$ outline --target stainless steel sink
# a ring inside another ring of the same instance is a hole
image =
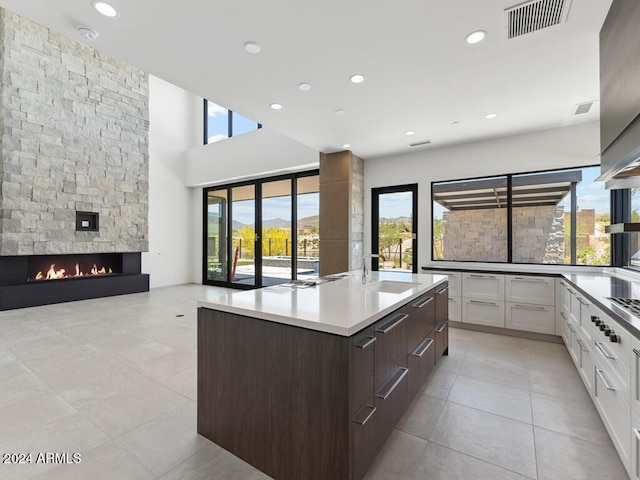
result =
[[[419,283],[407,282],[392,281],[388,280],[383,280],[368,285],[363,288],[367,291],[378,293],[383,293],[400,294],[405,292],[415,287],[420,285]]]

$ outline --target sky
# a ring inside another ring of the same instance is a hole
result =
[[[207,127],[208,125],[208,142],[213,143],[228,138],[228,110],[212,102],[208,102],[207,112],[208,116]],[[232,116],[232,134],[235,136],[252,131],[257,129],[257,122],[247,118],[233,111]]]
[[[278,218],[290,221],[291,213],[291,196],[283,196],[281,197],[272,197],[264,200],[262,205],[263,213],[263,220],[275,219]],[[303,194],[298,195],[297,213],[299,219],[319,214],[319,192]],[[250,225],[254,224],[255,206],[254,200],[245,200],[233,203],[233,219],[244,224]],[[210,208],[211,212],[216,211],[216,207]]]

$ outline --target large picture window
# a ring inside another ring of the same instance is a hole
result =
[[[581,265],[611,265],[610,235],[605,233],[605,227],[610,224],[611,196],[602,183],[594,180],[599,174],[599,166],[591,167],[432,183],[433,245],[432,260]]]
[[[214,143],[225,139],[262,128],[262,125],[257,122],[205,99],[204,102],[204,144]]]

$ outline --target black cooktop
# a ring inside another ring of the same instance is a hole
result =
[[[606,297],[610,300],[616,305],[626,310],[633,315],[640,317],[640,299],[635,299],[616,297]]]

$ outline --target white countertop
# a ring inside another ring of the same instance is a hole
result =
[[[199,307],[222,311],[345,336],[351,336],[374,322],[435,287],[447,281],[447,275],[429,274],[414,274],[403,272],[371,272],[367,285],[362,284],[361,270],[342,274],[343,278],[307,288],[297,288],[278,286],[246,291],[239,291],[225,295],[208,297],[197,302]],[[407,290],[400,293],[389,293],[375,290],[381,281],[403,282],[414,283]]]

